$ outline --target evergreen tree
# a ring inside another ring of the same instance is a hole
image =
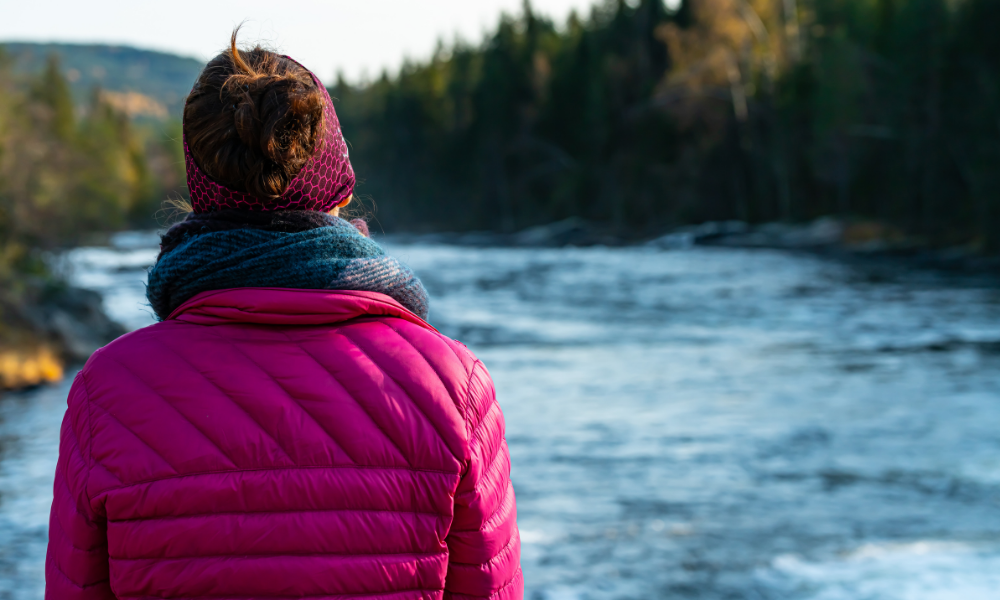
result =
[[[74,132],[75,122],[73,101],[70,93],[69,86],[62,73],[58,55],[50,54],[47,61],[46,66],[41,76],[32,87],[32,100],[51,111],[50,122],[50,130],[61,139],[68,141]]]

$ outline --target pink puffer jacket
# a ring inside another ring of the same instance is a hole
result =
[[[207,292],[194,297],[163,322],[126,335],[95,354],[76,378],[63,425],[46,568],[46,599],[149,599],[382,598],[400,600],[431,598],[522,598],[520,551],[503,418],[487,370],[464,346],[443,336],[388,297],[378,293],[257,288]]]

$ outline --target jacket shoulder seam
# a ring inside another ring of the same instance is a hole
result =
[[[429,366],[445,389],[447,389],[444,379],[437,367],[432,363],[430,359],[395,327],[387,323],[381,323],[392,330],[395,334],[412,348],[424,361]],[[464,391],[465,401],[465,407],[459,401],[459,410],[466,426],[466,440],[471,443],[471,439],[469,436],[467,411],[469,392],[471,385],[471,380],[479,359],[475,359],[473,366],[470,370]],[[446,338],[445,345],[449,347],[455,355],[461,361],[457,351],[448,343],[449,339]],[[452,397],[453,402],[457,399]]]

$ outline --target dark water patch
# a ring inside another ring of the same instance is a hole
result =
[[[871,363],[850,363],[838,365],[838,369],[846,373],[865,373],[877,369],[878,365]]]
[[[811,298],[824,295],[830,291],[830,288],[825,286],[807,285],[797,285],[791,288],[787,292],[787,296],[791,298]]]
[[[1000,355],[1000,340],[978,340],[947,339],[912,345],[889,345],[878,347],[877,352],[891,354],[936,353],[945,353],[966,350],[972,350],[984,355]]]
[[[621,499],[617,501],[623,509],[623,515],[630,519],[656,517],[673,517],[690,518],[695,512],[689,504],[657,500],[641,499]]]
[[[890,470],[875,474],[836,468],[826,468],[815,472],[801,471],[759,471],[753,474],[755,481],[762,485],[770,481],[815,484],[826,493],[835,493],[854,486],[872,486],[884,488],[895,488],[928,496],[934,496],[953,501],[976,503],[985,503],[1000,502],[1000,484],[988,484],[943,473]]]

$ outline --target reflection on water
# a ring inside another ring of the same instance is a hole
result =
[[[528,597],[543,600],[595,598],[749,598],[921,600],[993,598],[1000,585],[1000,383],[1000,292],[983,283],[871,266],[863,268],[778,252],[717,249],[664,252],[641,249],[478,249],[431,245],[390,247],[422,276],[432,295],[432,321],[445,333],[465,341],[491,368],[506,415],[517,491]],[[5,400],[0,411],[3,452],[0,464],[0,536],[12,540],[0,553],[0,598],[37,598],[56,440],[66,390],[65,386]],[[70,255],[79,283],[105,292],[109,309],[132,328],[151,322],[150,311],[142,306],[143,268],[156,254],[139,241],[125,249],[81,249]]]

